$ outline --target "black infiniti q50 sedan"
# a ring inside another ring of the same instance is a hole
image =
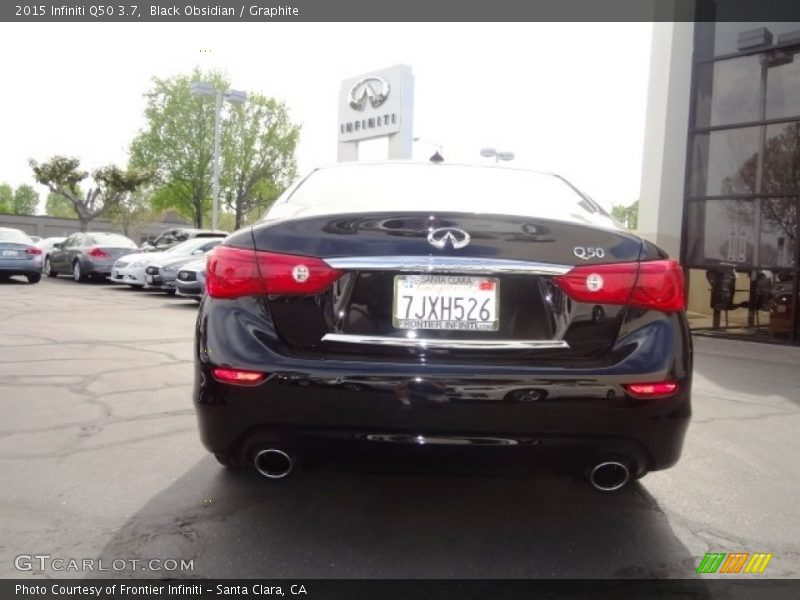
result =
[[[684,311],[683,269],[661,249],[624,229],[593,201],[557,175],[500,167],[397,162],[344,164],[317,170],[288,189],[260,223],[230,235],[208,258],[207,294],[200,308],[196,330],[195,404],[203,443],[225,466],[254,468],[267,478],[283,478],[299,463],[348,457],[368,460],[379,468],[432,463],[437,468],[517,468],[585,473],[596,488],[610,491],[650,471],[668,468],[678,460],[689,420],[692,348]]]

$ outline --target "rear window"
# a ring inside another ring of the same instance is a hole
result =
[[[110,247],[137,248],[137,245],[131,240],[123,235],[115,234],[94,233],[89,236],[87,240],[88,244]]]
[[[22,243],[31,244],[32,242],[28,235],[23,232],[19,230],[13,229],[0,229],[0,241]]]
[[[439,211],[516,215],[585,223],[616,228],[614,221],[596,204],[579,193],[563,180],[551,174],[516,169],[458,165],[389,163],[385,164],[357,164],[317,170],[275,204],[263,220],[329,214],[386,211]]]

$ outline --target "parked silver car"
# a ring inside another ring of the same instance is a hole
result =
[[[205,255],[222,242],[221,238],[213,239],[197,238],[185,242],[169,251],[161,254],[147,265],[145,272],[146,287],[150,289],[161,289],[170,294],[176,294],[176,282],[178,270],[186,264],[195,260],[199,257]],[[184,247],[188,249],[194,247],[190,253],[182,256],[177,254],[179,248]]]
[[[0,281],[15,275],[24,275],[30,283],[37,283],[41,278],[42,250],[21,230],[9,228],[0,228]]]
[[[196,238],[223,238],[229,235],[228,232],[217,230],[197,229],[193,228],[180,227],[166,230],[153,241],[142,244],[141,250],[147,252],[163,252],[185,241]]]
[[[195,298],[199,303],[205,293],[205,281],[207,258],[205,257],[186,264],[178,270],[175,282],[175,289],[178,296]]]
[[[74,233],[60,244],[56,245],[51,253],[45,260],[45,273],[50,277],[55,277],[61,273],[70,273],[75,281],[81,282],[92,276],[107,277],[111,272],[112,266],[116,260],[122,256],[135,252],[138,248],[132,240],[120,234],[100,232]]]

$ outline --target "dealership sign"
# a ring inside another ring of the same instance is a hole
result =
[[[390,136],[389,145],[389,158],[410,158],[411,154],[413,107],[413,77],[410,67],[401,64],[384,69],[368,73],[343,81],[339,97],[338,142],[339,141],[339,161],[358,160],[357,143],[361,140],[386,136]]]

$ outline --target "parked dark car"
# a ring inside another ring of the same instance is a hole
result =
[[[217,230],[198,229],[188,228],[172,228],[165,231],[157,237],[154,241],[143,244],[141,249],[145,251],[162,252],[172,247],[181,242],[198,237],[223,238],[227,236],[228,232]]]
[[[692,349],[685,313],[682,268],[662,250],[623,228],[593,201],[556,175],[499,167],[395,162],[341,165],[317,170],[284,193],[260,223],[232,234],[208,256],[207,294],[200,306],[196,328],[194,397],[202,442],[225,466],[251,466],[269,479],[287,476],[297,461],[320,462],[346,456],[365,457],[374,465],[430,463],[472,469],[479,464],[583,472],[597,489],[614,490],[649,471],[668,468],[679,459],[690,416]]]
[[[120,257],[137,251],[137,246],[132,240],[120,234],[100,232],[89,232],[87,233],[75,233],[53,248],[45,260],[44,271],[50,277],[55,277],[60,274],[70,274],[75,281],[81,282],[93,277],[106,277],[110,275],[113,264]]]
[[[36,242],[36,245],[41,248],[43,257],[42,262],[42,267],[43,271],[46,263],[47,258],[57,244],[61,243],[67,238],[63,237],[49,237]]]
[[[0,228],[0,280],[5,280],[12,276],[19,275],[25,276],[29,283],[37,283],[41,280],[42,257],[42,251],[29,236],[20,230],[11,228]]]

